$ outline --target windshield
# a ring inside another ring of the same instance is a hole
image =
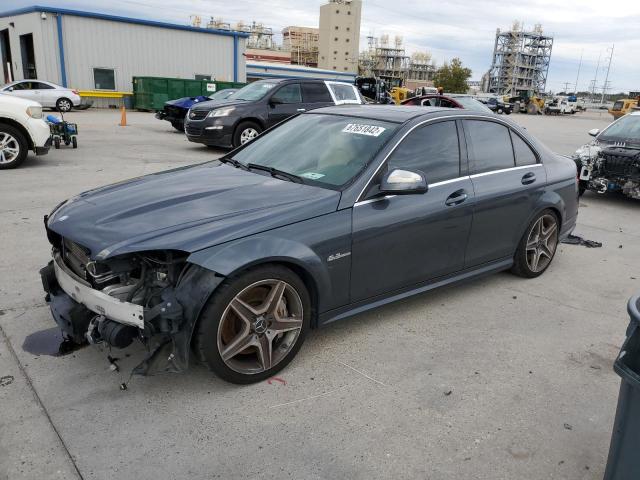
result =
[[[391,137],[398,127],[398,124],[370,119],[334,115],[312,114],[304,114],[290,120],[264,135],[259,137],[233,156],[234,160],[247,164],[251,163],[274,168],[299,177],[306,183],[317,184],[331,188],[337,188],[351,181],[373,158],[380,149]]]
[[[464,108],[469,110],[486,113],[492,111],[480,102],[470,97],[451,97],[456,101],[461,104]]]
[[[623,140],[627,142],[640,143],[640,115],[626,115],[606,128],[599,136],[597,140]]]
[[[256,82],[245,86],[236,92],[233,96],[233,100],[240,100],[251,101],[258,100],[262,98],[274,87],[275,87],[276,83],[264,82]]]

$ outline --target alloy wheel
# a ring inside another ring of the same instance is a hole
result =
[[[240,139],[240,143],[243,144],[247,143],[249,141],[258,136],[258,131],[253,128],[246,128],[241,132]]]
[[[538,219],[531,230],[528,237],[526,247],[526,253],[527,265],[532,272],[539,272],[545,269],[551,261],[554,255],[558,242],[558,228],[556,218],[551,214],[545,214]]]
[[[69,100],[63,99],[58,101],[58,108],[60,111],[67,112],[71,110],[71,104]]]
[[[19,155],[20,151],[20,145],[17,139],[11,135],[5,132],[0,132],[0,164],[7,164],[11,163],[17,159]]]
[[[292,285],[279,279],[265,279],[248,286],[235,296],[224,311],[218,328],[217,341],[218,351],[225,364],[234,371],[244,374],[256,374],[271,369],[286,357],[296,343],[303,326],[304,311],[301,297]]]

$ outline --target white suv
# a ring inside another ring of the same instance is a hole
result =
[[[43,119],[42,107],[38,102],[10,96],[5,94],[0,94],[0,169],[7,169],[14,168],[21,164],[25,159],[29,150],[34,151],[36,155],[47,154],[51,144],[50,130],[49,126]]]

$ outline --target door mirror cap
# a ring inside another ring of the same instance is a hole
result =
[[[380,185],[380,192],[384,194],[400,195],[407,194],[422,194],[427,192],[428,187],[425,175],[420,171],[415,170],[393,169],[385,174]]]
[[[269,100],[270,107],[271,106],[279,105],[284,103],[283,101],[277,98],[273,97]]]
[[[8,92],[12,92],[14,91],[14,87],[8,87],[7,90]]]
[[[590,136],[595,137],[600,133],[600,130],[597,128],[596,128],[589,130],[588,133]]]

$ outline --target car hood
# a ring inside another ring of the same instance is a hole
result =
[[[215,108],[243,105],[248,102],[244,100],[210,100],[208,101],[201,102],[191,108],[194,110],[211,110]]]
[[[201,103],[207,101],[209,102],[208,97],[202,96],[196,97],[185,97],[173,100],[167,101],[164,106],[173,106],[185,108],[189,108],[193,105],[197,103]]]
[[[10,92],[0,92],[0,103],[7,105],[24,106],[25,108],[31,106],[41,106],[41,104],[35,101],[30,100],[20,97],[12,95]]]
[[[135,251],[169,249],[192,252],[232,240],[335,211],[340,198],[340,192],[278,179],[214,162],[148,175],[86,192],[69,200],[52,213],[47,222],[48,229],[89,249],[93,259],[102,259]]]

